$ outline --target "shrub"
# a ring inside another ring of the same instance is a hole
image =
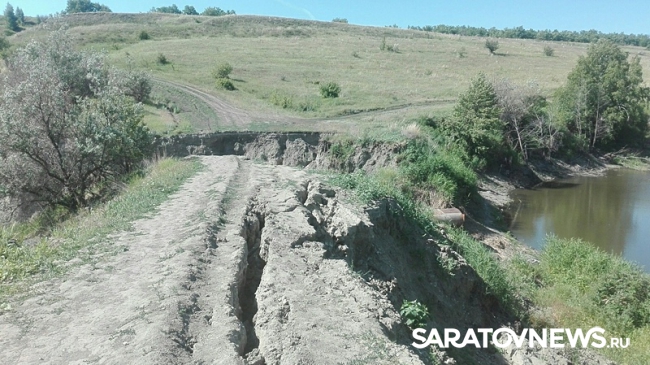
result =
[[[334,82],[330,82],[328,83],[320,86],[320,93],[322,97],[327,98],[334,98],[338,97],[341,90],[340,86],[336,83]]]
[[[410,301],[404,300],[404,301],[400,309],[400,314],[404,322],[409,328],[413,329],[418,328],[422,328],[426,326],[426,322],[429,316],[428,310],[426,306],[416,300]]]
[[[553,48],[549,46],[545,46],[543,50],[545,56],[552,57],[554,54],[554,50]]]
[[[342,23],[346,23],[347,25],[348,21],[346,18],[345,18],[335,18],[331,21],[333,22]]]
[[[141,106],[125,95],[121,73],[109,68],[101,54],[76,51],[76,46],[63,30],[51,33],[45,42],[31,42],[23,49],[18,50],[9,60],[1,84],[3,97],[0,101],[0,137],[3,147],[0,157],[0,184],[13,194],[24,194],[25,200],[43,202],[52,206],[62,206],[73,211],[86,205],[101,194],[98,186],[134,169],[149,152],[152,138],[142,123],[143,113]]]
[[[236,89],[234,85],[230,79],[226,78],[217,78],[216,81],[217,86],[223,89],[231,91]]]
[[[293,107],[293,98],[290,96],[281,93],[277,91],[275,91],[271,94],[270,99],[271,103],[284,109],[289,109]]]
[[[161,65],[165,65],[169,63],[169,61],[163,53],[159,53],[157,57],[156,62]]]
[[[498,41],[494,40],[489,40],[488,38],[485,43],[485,48],[487,48],[491,54],[494,54],[497,49],[499,48],[499,44]]]
[[[383,51],[387,51],[392,52],[399,53],[399,46],[396,44],[392,44],[394,45],[387,44],[386,39],[384,36],[380,45],[380,50]]]
[[[138,38],[141,40],[148,40],[150,39],[150,35],[144,30],[143,30],[139,33]]]
[[[115,83],[120,85],[125,95],[132,97],[136,102],[144,102],[148,100],[152,89],[152,84],[150,76],[146,73],[141,71],[114,71],[117,78]]]
[[[233,68],[229,63],[225,62],[216,66],[213,70],[212,74],[214,78],[219,79],[228,79],[230,74],[233,70]]]

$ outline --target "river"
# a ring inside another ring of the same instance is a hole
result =
[[[513,202],[507,209],[511,219],[509,231],[518,239],[537,249],[542,249],[547,234],[554,234],[562,238],[578,237],[588,241],[606,251],[619,255],[642,266],[646,272],[650,272],[650,173],[624,169],[608,170],[605,176],[593,177],[575,177],[542,184],[533,189],[517,189],[511,195]]]

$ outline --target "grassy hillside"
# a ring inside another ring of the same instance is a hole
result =
[[[345,115],[357,115],[341,123],[333,123],[334,129],[358,122],[361,129],[379,124],[399,123],[423,114],[448,114],[459,93],[466,89],[471,78],[481,71],[491,78],[506,78],[518,84],[536,83],[547,96],[564,83],[567,75],[587,48],[587,44],[548,42],[529,40],[499,39],[499,50],[492,56],[484,46],[486,38],[453,36],[413,30],[356,26],[347,24],[252,16],[203,17],[160,14],[77,14],[50,21],[50,28],[61,22],[67,23],[72,34],[79,37],[80,46],[106,50],[113,63],[124,68],[130,63],[134,67],[149,71],[157,78],[188,84],[225,99],[240,108],[257,112],[318,118],[330,118]],[[211,74],[213,67],[222,62],[228,62],[235,68],[231,75],[237,90],[229,92],[217,88]],[[319,96],[319,84],[332,81],[341,85],[342,92],[339,98],[324,99]],[[264,129],[332,129],[332,125],[289,124],[278,122]],[[12,37],[13,42],[19,44],[44,35],[43,27],[35,27]],[[631,55],[640,55],[646,75],[650,74],[650,52],[641,47],[624,47]],[[357,114],[363,111],[383,110],[387,108],[397,110],[387,114]],[[397,48],[397,52],[379,50],[384,38],[387,45]],[[159,54],[163,54],[171,62],[166,65],[156,63]],[[555,51],[552,57],[543,55],[544,46],[551,46]],[[151,40],[139,40],[138,33],[146,30]],[[183,123],[194,124],[190,118]],[[161,112],[159,117],[170,119]]]

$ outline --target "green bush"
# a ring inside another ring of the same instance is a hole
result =
[[[166,56],[162,53],[159,53],[157,57],[156,62],[161,65],[165,65],[170,63]]]
[[[292,109],[294,104],[293,102],[293,98],[290,96],[281,93],[277,91],[274,91],[269,98],[271,103],[284,109]]]
[[[334,18],[332,21],[332,22],[343,23],[347,24],[348,22],[349,21],[345,18]]]
[[[148,40],[150,39],[150,35],[144,30],[143,30],[139,33],[138,38],[141,40]]]
[[[485,48],[487,48],[491,54],[494,54],[499,47],[499,43],[497,42],[499,41],[487,39],[485,43]]]
[[[234,85],[230,79],[226,78],[217,78],[216,81],[217,86],[223,89],[231,91],[236,89]]]
[[[410,301],[404,300],[404,301],[400,309],[400,314],[404,322],[408,327],[412,329],[419,328],[424,328],[426,324],[429,314],[427,307],[421,303],[416,300]]]
[[[404,158],[402,170],[408,181],[415,189],[434,190],[438,193],[448,202],[454,202],[461,205],[468,201],[477,188],[477,175],[465,162],[461,154],[453,150],[442,150],[434,151],[425,143],[416,141],[411,143],[407,148],[402,157]]]
[[[320,93],[322,97],[327,98],[334,98],[338,97],[341,90],[340,86],[336,83],[334,82],[330,82],[328,83],[320,86]]]
[[[228,79],[231,72],[233,71],[233,67],[227,62],[218,65],[214,68],[212,74],[214,78],[219,79]]]
[[[553,48],[549,46],[545,46],[543,50],[545,56],[552,57],[554,54],[554,50]]]

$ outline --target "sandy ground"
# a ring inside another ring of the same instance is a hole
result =
[[[407,346],[397,345],[386,338],[385,328],[399,326],[399,317],[388,300],[369,286],[348,268],[345,260],[329,260],[334,236],[324,230],[346,232],[348,226],[360,223],[363,219],[338,206],[332,190],[324,190],[303,172],[283,166],[262,166],[231,156],[201,158],[207,168],[189,181],[151,216],[134,222],[132,231],[119,233],[103,244],[124,247],[119,254],[103,258],[97,263],[80,263],[66,276],[34,285],[27,299],[12,303],[14,310],[0,315],[0,363],[5,364],[308,364],[336,364],[358,359],[375,359],[369,363],[422,363]],[[377,345],[388,355],[386,362],[376,357]]]

